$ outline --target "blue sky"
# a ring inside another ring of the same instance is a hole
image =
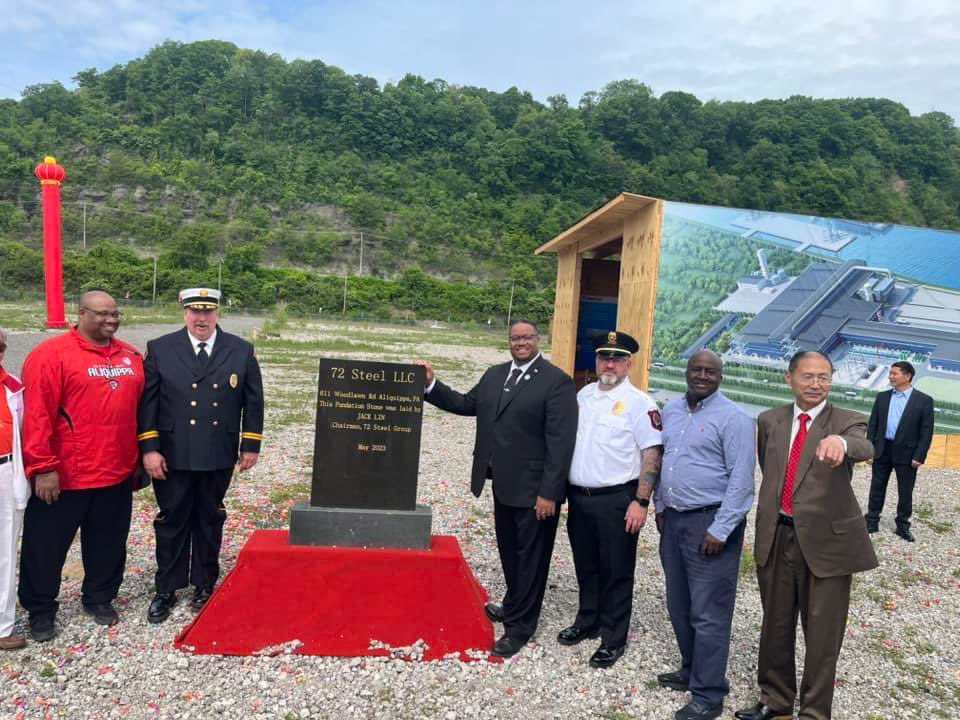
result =
[[[142,55],[165,40],[189,41],[214,38],[292,58],[316,59],[390,83],[409,73],[502,91],[514,85],[542,99],[564,93],[574,106],[585,91],[599,90],[610,81],[633,77],[651,86],[656,94],[683,89],[705,100],[780,98],[796,94],[818,97],[883,96],[902,102],[916,114],[938,109],[960,118],[960,2],[953,0],[719,0],[701,3],[688,0],[522,1],[502,2],[335,0],[273,2],[266,0],[46,0],[0,0],[0,97],[16,97],[30,84],[59,80],[67,85],[78,70],[93,67],[102,70]]]

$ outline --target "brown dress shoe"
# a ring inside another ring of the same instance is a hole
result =
[[[0,650],[14,650],[22,648],[26,646],[26,640],[24,636],[11,632],[10,634],[4,637],[0,637]]]

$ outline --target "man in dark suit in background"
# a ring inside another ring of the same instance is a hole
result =
[[[435,379],[431,364],[421,361],[427,372],[426,400],[439,408],[460,415],[477,417],[471,490],[479,498],[488,477],[493,481],[495,531],[506,587],[502,607],[492,603],[485,608],[489,618],[504,625],[504,635],[495,642],[491,653],[506,658],[520,651],[537,629],[558,522],[558,507],[564,500],[569,468],[575,446],[578,410],[575,387],[570,377],[542,357],[539,350],[539,335],[535,324],[521,320],[510,327],[509,344],[512,360],[489,368],[470,391],[463,395]]]
[[[148,342],[145,366],[146,383],[139,407],[138,436],[145,469],[152,479],[159,511],[154,522],[157,547],[156,594],[148,610],[149,623],[164,622],[177,600],[176,590],[191,583],[196,587],[191,606],[199,611],[211,596],[219,575],[219,556],[226,513],[223,503],[236,463],[241,473],[256,465],[262,438],[264,404],[260,369],[249,342],[221,330],[217,324],[220,293],[214,289],[198,288],[180,292],[180,301],[184,308],[185,328]]]
[[[925,461],[932,439],[934,427],[934,403],[930,396],[912,387],[915,369],[910,362],[900,361],[892,364],[889,374],[890,390],[878,393],[869,420],[867,436],[874,446],[872,464],[873,468],[866,520],[868,532],[877,533],[891,470],[896,472],[898,491],[896,534],[908,542],[914,542],[914,537],[911,531],[912,499],[917,470]]]
[[[794,395],[794,403],[763,412],[758,418],[758,459],[763,475],[757,503],[755,554],[763,612],[758,664],[759,704],[734,713],[741,720],[792,720],[794,704],[799,698],[799,719],[826,720],[831,714],[837,661],[846,629],[852,574],[878,566],[851,483],[854,464],[872,457],[872,449],[865,435],[865,416],[831,406],[827,400],[832,382],[833,367],[829,358],[819,352],[801,351],[792,356],[785,378]],[[806,643],[803,675],[798,695],[795,665],[796,620],[799,613]]]

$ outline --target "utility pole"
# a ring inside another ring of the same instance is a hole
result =
[[[158,257],[154,256],[153,261],[153,280],[152,301],[152,305],[156,305],[157,287],[157,258]]]
[[[508,311],[507,325],[508,329],[511,326],[512,308],[514,297],[515,283],[515,279],[511,285],[511,290]]]
[[[86,249],[86,203],[84,200],[82,203],[82,245],[83,249]]]
[[[344,281],[343,306],[342,314],[345,315],[347,304],[347,290],[348,276],[345,272]]]
[[[359,266],[359,275],[362,276],[363,268],[363,233],[361,230],[360,235],[360,243]]]
[[[222,276],[223,262],[222,258],[219,262],[218,271],[218,292],[221,292],[222,288]]]

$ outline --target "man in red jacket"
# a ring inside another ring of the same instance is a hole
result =
[[[55,621],[62,569],[76,532],[80,528],[84,578],[81,590],[83,608],[98,624],[111,625],[119,620],[113,604],[123,577],[132,503],[131,478],[138,462],[137,405],[144,386],[143,359],[135,347],[114,338],[122,316],[112,296],[93,290],[81,296],[77,325],[69,332],[41,343],[29,354],[24,363],[25,407],[23,448],[25,470],[34,487],[25,512],[21,552],[19,600],[28,613],[32,638],[39,643],[56,637]]]

